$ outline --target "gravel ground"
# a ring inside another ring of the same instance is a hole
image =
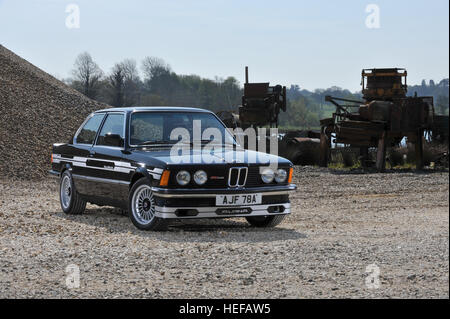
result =
[[[400,172],[380,174],[359,174],[307,167],[297,167],[295,178],[300,189],[292,197],[293,213],[278,228],[265,230],[251,228],[242,220],[207,220],[178,223],[165,232],[139,232],[119,210],[88,205],[85,216],[68,216],[63,214],[59,206],[56,181],[49,179],[31,182],[1,179],[0,185],[0,298],[122,297],[145,298],[315,298],[449,298],[449,172]],[[76,264],[80,270],[80,288],[67,289],[65,268],[70,264]],[[366,287],[366,267],[374,263],[379,269],[380,287],[373,289]]]

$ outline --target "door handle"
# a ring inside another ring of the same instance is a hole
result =
[[[96,153],[95,151],[90,151],[89,157],[93,157]]]

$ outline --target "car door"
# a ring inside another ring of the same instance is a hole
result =
[[[123,161],[123,156],[125,132],[125,121],[126,117],[124,112],[109,112],[106,117],[99,132],[94,145],[90,151],[89,157],[86,164],[90,171],[91,181],[92,186],[90,191],[93,196],[100,197],[109,202],[120,201],[126,200],[128,194],[129,176],[131,168],[129,163]]]
[[[92,113],[86,120],[79,129],[75,135],[69,160],[72,168],[72,173],[76,189],[81,195],[90,195],[90,188],[89,177],[91,174],[90,170],[87,166],[87,161],[96,138],[97,134],[105,116],[105,113]]]

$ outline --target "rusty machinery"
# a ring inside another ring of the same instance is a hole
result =
[[[286,111],[287,104],[286,91],[286,87],[280,85],[270,86],[269,83],[249,83],[248,71],[248,67],[245,67],[245,76],[244,93],[242,97],[242,104],[238,108],[238,112],[234,113],[226,110],[217,112],[216,114],[224,123],[227,127],[234,128],[239,127],[243,129],[250,127],[256,128],[265,126],[278,127],[278,119],[280,110]]]
[[[248,71],[248,67],[245,67],[245,76],[244,93],[242,97],[242,105],[238,107],[238,114],[228,111],[221,111],[216,113],[226,126],[232,128],[240,127],[244,130],[250,127],[256,128],[268,126],[277,128],[279,115],[281,111],[286,111],[287,107],[287,102],[286,87],[279,85],[272,86],[268,83],[249,83]],[[295,164],[317,164],[319,151],[320,133],[311,131],[289,130],[283,130],[278,138],[278,147],[279,155],[287,158]],[[247,141],[245,138],[244,147],[248,148]],[[265,150],[268,150],[267,144]],[[317,159],[313,157],[317,155]]]
[[[245,75],[244,94],[242,97],[242,104],[239,108],[239,120],[243,128],[248,127],[260,127],[268,125],[271,127],[278,127],[278,117],[281,110],[286,111],[287,102],[286,97],[286,87],[280,85],[270,86],[269,83],[249,83],[248,74],[248,66],[245,69]]]
[[[407,70],[398,68],[386,68],[384,69],[362,69],[362,91],[364,101],[357,101],[326,96],[325,100],[332,103],[336,106],[336,111],[331,118],[321,119],[320,152],[320,166],[327,166],[331,145],[331,139],[334,134],[334,142],[360,148],[361,156],[363,165],[367,164],[368,148],[377,148],[376,166],[379,171],[385,170],[386,146],[400,143],[405,136],[409,142],[415,143],[416,155],[416,165],[419,170],[423,165],[423,141],[424,131],[432,128],[434,110],[432,97],[407,97]],[[345,102],[348,104],[342,104],[338,102]]]
[[[438,143],[445,144],[448,146],[449,140],[449,116],[447,115],[434,115],[433,122],[433,127],[431,133],[431,137],[432,141],[434,141]]]
[[[233,129],[238,127],[244,130],[251,127],[255,129],[268,126],[271,128],[277,128],[279,114],[281,110],[286,111],[287,100],[286,99],[286,87],[280,85],[270,86],[269,83],[249,83],[248,72],[248,67],[245,67],[245,79],[244,90],[242,98],[242,104],[238,108],[238,114],[228,111],[219,111],[216,114],[224,123],[228,127]],[[248,149],[248,139],[244,137],[244,147]],[[267,150],[267,143],[266,145],[264,150]]]

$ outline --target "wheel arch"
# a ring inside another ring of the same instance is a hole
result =
[[[140,178],[145,177],[149,182],[150,183],[152,182],[152,178],[151,176],[145,168],[141,167],[140,167],[136,169],[131,178],[129,186],[129,188],[130,190],[133,186]]]
[[[72,166],[68,163],[66,163],[62,165],[60,171],[60,175],[61,177],[63,173],[67,170],[71,171],[70,172],[72,171]]]

